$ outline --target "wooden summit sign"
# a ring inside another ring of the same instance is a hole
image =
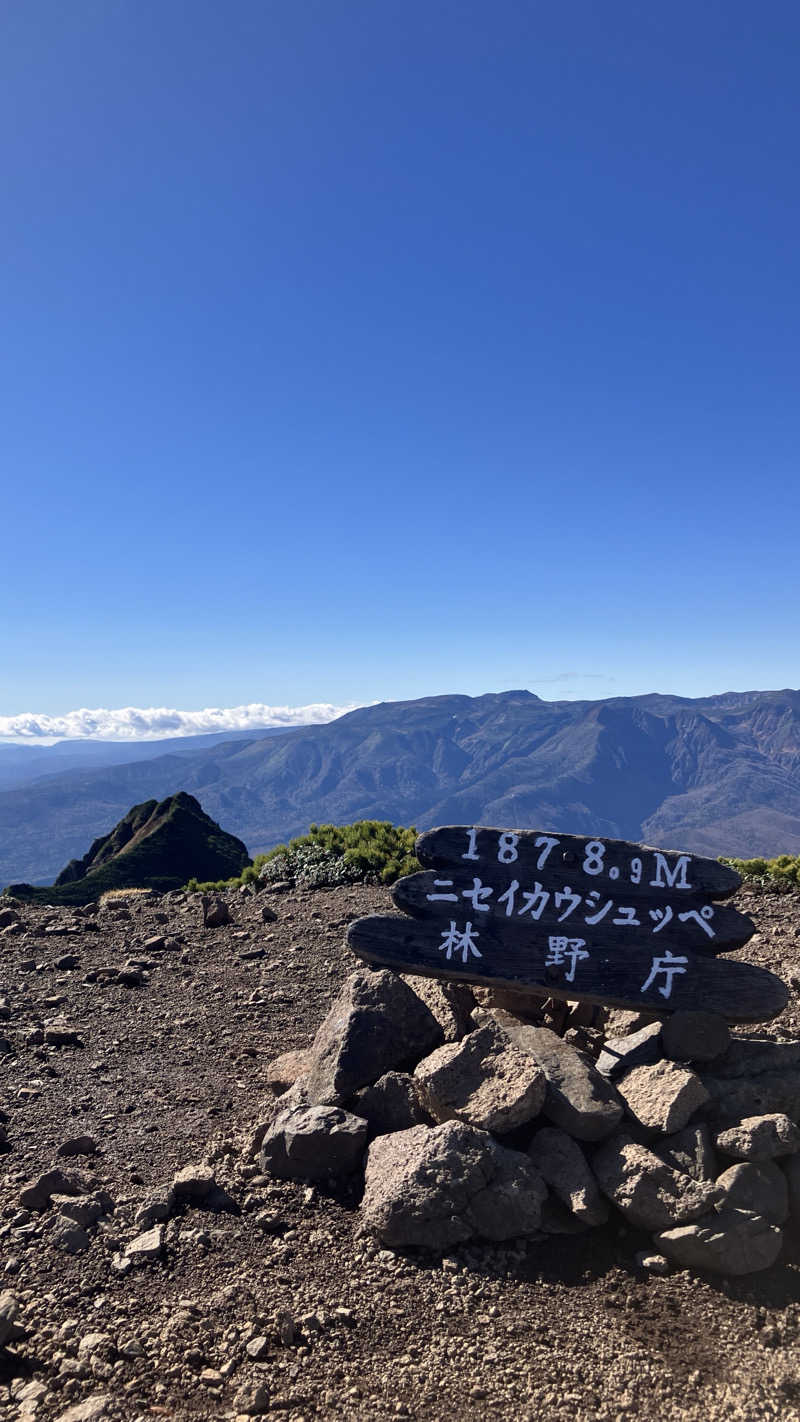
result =
[[[546,993],[551,996],[664,1013],[690,1008],[715,1012],[731,1022],[764,1021],[780,1013],[788,999],[788,989],[776,975],[747,963],[718,960],[715,955],[744,945],[754,933],[753,921],[721,902],[741,885],[739,874],[718,861],[618,840],[463,826],[433,828],[418,839],[415,852],[426,870],[399,880],[392,889],[393,902],[410,917],[387,915],[359,919],[348,927],[348,943],[357,956],[370,963],[413,974]]]

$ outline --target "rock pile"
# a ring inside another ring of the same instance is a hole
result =
[[[98,1227],[106,1226],[114,1209],[113,1200],[96,1179],[68,1173],[56,1167],[22,1186],[18,1196],[18,1211],[14,1217],[16,1227],[29,1225],[33,1216],[52,1210],[55,1216],[55,1228],[52,1238],[56,1247],[70,1254],[83,1254],[89,1247],[91,1234]]]
[[[541,1000],[492,993],[364,969],[351,975],[306,1052],[293,1051],[273,1063],[267,1076],[280,1095],[250,1141],[265,1173],[309,1181],[364,1172],[359,1229],[392,1248],[423,1247],[443,1252],[472,1239],[499,1241],[601,1229],[615,1212],[654,1241],[639,1257],[655,1273],[676,1265],[735,1276],[768,1267],[777,1259],[789,1219],[800,1222],[800,1044],[731,1036],[725,1023],[702,1012],[681,1012],[662,1022],[607,1011],[605,1029],[569,1026],[563,1037],[546,1024]]]
[[[15,1229],[34,1228],[36,1217],[46,1216],[51,1224],[48,1235],[54,1246],[67,1254],[84,1254],[89,1250],[92,1236],[97,1232],[105,1234],[116,1250],[126,1230],[121,1221],[115,1219],[115,1203],[96,1178],[76,1173],[69,1173],[56,1166],[22,1185],[17,1195],[16,1210],[11,1222]],[[196,1206],[219,1213],[223,1211],[239,1214],[239,1206],[217,1182],[212,1168],[205,1163],[187,1165],[176,1174],[171,1183],[157,1189],[138,1207],[133,1220],[133,1234],[123,1248],[113,1254],[111,1268],[116,1275],[127,1274],[135,1265],[153,1262],[163,1257],[166,1223],[187,1208]],[[65,1142],[58,1155],[93,1154],[96,1145],[90,1137],[79,1137]]]

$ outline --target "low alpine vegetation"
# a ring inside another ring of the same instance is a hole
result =
[[[800,856],[784,854],[771,859],[757,858],[744,860],[740,859],[728,859],[724,861],[734,867],[746,881],[757,882],[768,888],[789,891],[800,891]]]
[[[416,830],[381,821],[366,820],[343,826],[311,824],[308,834],[277,846],[266,854],[256,856],[254,863],[234,879],[202,883],[192,878],[186,887],[190,890],[220,890],[250,884],[269,884],[283,881],[302,888],[327,887],[351,883],[393,883],[398,877],[418,871],[421,867],[414,853]]]

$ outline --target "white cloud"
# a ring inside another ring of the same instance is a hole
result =
[[[23,713],[13,716],[0,716],[0,739],[19,741],[51,741],[55,739],[76,739],[127,741],[140,741],[207,733],[326,723],[354,709],[355,705],[340,706],[318,703],[300,707],[277,707],[254,703],[232,708],[207,708],[200,710],[184,710],[157,708],[78,709],[59,716],[35,713]]]

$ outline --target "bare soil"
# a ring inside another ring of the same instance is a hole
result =
[[[307,1044],[354,962],[342,939],[351,918],[390,907],[387,890],[363,886],[230,900],[234,925],[205,931],[197,897],[103,909],[94,921],[63,910],[24,907],[25,933],[3,935],[0,995],[8,1002],[0,1030],[12,1049],[0,1057],[8,1149],[0,1158],[0,1287],[16,1294],[28,1337],[0,1356],[0,1418],[56,1418],[82,1400],[106,1397],[94,1415],[112,1418],[233,1418],[241,1407],[242,1387],[263,1383],[270,1410],[289,1418],[547,1419],[800,1418],[800,1248],[791,1239],[774,1269],[742,1279],[644,1275],[634,1257],[649,1241],[623,1225],[540,1243],[457,1252],[443,1259],[390,1253],[357,1236],[357,1192],[345,1186],[336,1193],[262,1177],[242,1149],[255,1123],[268,1113],[267,1066],[278,1053]],[[55,1164],[60,1143],[85,1132],[97,1139],[98,1154],[57,1163],[98,1183],[115,1201],[111,1224],[94,1232],[87,1252],[72,1256],[56,1246],[54,1212],[19,1216],[20,1186]],[[236,1210],[186,1209],[168,1225],[164,1260],[119,1274],[112,1261],[135,1234],[134,1210],[181,1167],[209,1157]],[[800,1040],[800,897],[743,891],[734,902],[757,920],[758,936],[737,955],[775,970],[792,986],[790,1006],[758,1034]],[[138,988],[90,980],[99,968],[146,957],[146,980]],[[38,1042],[36,1030],[57,1016],[76,1029],[82,1045],[55,1047]],[[178,947],[149,953],[142,946],[155,933],[176,936]],[[78,1345],[90,1333],[109,1334],[111,1342],[88,1354]],[[267,1338],[258,1362],[245,1351],[255,1336]],[[262,924],[259,911],[269,901],[279,921]],[[74,952],[77,966],[59,970],[56,961]]]

